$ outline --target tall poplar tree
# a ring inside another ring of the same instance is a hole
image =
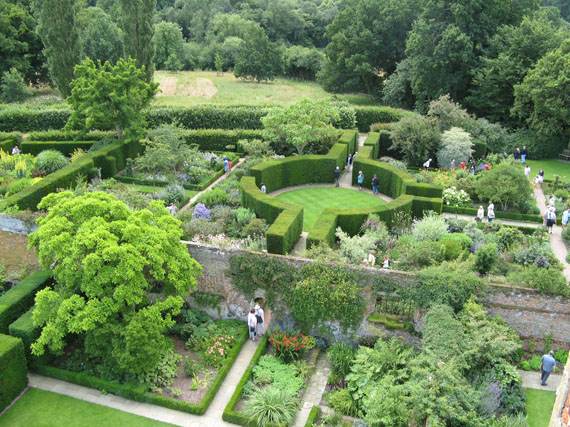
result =
[[[69,96],[71,92],[70,83],[74,76],[74,67],[80,62],[79,47],[79,31],[76,18],[79,10],[78,0],[35,0],[33,4],[38,23],[37,31],[45,47],[44,52],[47,59],[49,72],[53,81],[63,97]]]
[[[154,34],[154,17],[156,9],[156,0],[119,0],[121,12],[119,22],[124,34],[124,56],[127,58],[131,57],[135,59],[139,68],[145,67],[145,74],[147,82],[152,81],[154,70],[154,66],[153,61],[155,53],[155,47],[153,38]]]

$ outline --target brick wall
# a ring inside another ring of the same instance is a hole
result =
[[[554,348],[570,349],[570,300],[561,297],[543,296],[534,290],[501,285],[492,285],[485,294],[479,296],[479,300],[486,306],[489,313],[501,315],[506,322],[522,337],[528,347],[528,342],[537,342],[536,350],[542,350],[545,336],[552,334]],[[220,295],[226,299],[220,310],[220,316],[245,319],[249,308],[253,305],[253,300],[249,301],[233,287],[229,271],[230,267],[230,257],[244,252],[240,250],[222,248],[189,242],[186,242],[190,253],[203,267],[203,275],[198,280],[197,290],[201,292]],[[366,310],[367,315],[374,310],[374,300],[369,288],[375,278],[386,276],[404,282],[409,282],[415,276],[411,273],[363,267],[353,267],[354,271],[358,273],[359,284],[365,289],[370,301]],[[299,268],[313,261],[307,259],[269,254],[264,256],[277,257]],[[414,320],[417,329],[421,329],[423,319],[417,316]],[[262,289],[255,294],[254,299],[265,297]],[[364,321],[359,332],[365,333],[368,327]],[[208,310],[209,314],[217,316],[217,310]]]

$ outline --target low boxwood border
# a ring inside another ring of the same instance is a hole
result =
[[[540,223],[544,222],[543,216],[538,215],[517,213],[513,212],[509,212],[495,211],[495,217],[498,219],[508,219],[523,222]],[[474,208],[458,207],[443,205],[443,212],[451,213],[460,215],[464,215],[477,216],[478,210]]]
[[[132,400],[145,403],[149,403],[197,415],[203,415],[206,411],[219,389],[242,349],[249,336],[247,325],[244,323],[242,332],[239,337],[236,345],[232,350],[230,356],[218,371],[218,374],[205,394],[202,400],[199,404],[195,404],[186,402],[172,398],[162,396],[146,391],[148,387],[143,384],[136,384],[132,383],[120,384],[118,382],[106,381],[86,374],[68,371],[63,369],[43,365],[35,368],[35,371],[40,374],[65,381],[75,384],[107,392]]]
[[[251,379],[253,373],[253,369],[257,364],[261,356],[264,355],[268,344],[268,336],[266,333],[262,339],[241,379],[238,384],[231,398],[223,412],[222,419],[225,421],[235,424],[245,426],[250,422],[246,416],[234,410],[241,397],[243,388],[247,382]]]

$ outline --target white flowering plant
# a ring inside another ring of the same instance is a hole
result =
[[[467,192],[461,189],[459,190],[454,186],[447,188],[443,191],[443,200],[445,204],[449,206],[460,207],[467,207],[471,206],[472,202]]]

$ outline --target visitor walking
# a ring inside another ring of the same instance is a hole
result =
[[[472,162],[470,167],[470,171],[471,175],[475,175],[475,164],[476,163]]]
[[[455,159],[452,159],[451,164],[451,170],[454,171],[456,170],[456,163]]]
[[[533,180],[535,188],[540,188],[540,176],[537,174],[534,178],[534,180]]]
[[[379,180],[376,174],[374,174],[372,181],[373,195],[379,194],[378,188],[379,184]]]
[[[368,255],[367,259],[364,260],[364,264],[371,267],[375,265],[376,263],[376,252],[373,250],[372,249]]]
[[[466,168],[466,162],[464,161],[462,161],[460,165],[460,168],[463,170],[467,169]]]
[[[262,193],[266,194],[267,193],[267,189],[264,183],[261,183],[261,189]]]
[[[555,208],[556,197],[553,195],[551,195],[549,199],[549,206],[553,208]]]
[[[337,166],[334,172],[335,186],[338,187],[340,187],[339,186],[340,168]]]
[[[13,155],[17,155],[21,154],[21,152],[18,146],[16,144],[12,149],[11,154]]]
[[[255,304],[255,314],[257,322],[256,328],[256,332],[257,336],[260,336],[265,334],[265,326],[264,311],[259,304]]]
[[[570,208],[567,208],[563,213],[561,222],[562,230],[562,232],[568,223],[570,218]]]
[[[521,152],[521,163],[524,164],[526,163],[527,153],[527,151],[526,146],[523,146],[523,148]]]
[[[353,155],[349,154],[347,160],[347,171],[350,171],[351,166],[352,162],[352,156]]]
[[[531,169],[529,165],[526,165],[524,171],[525,176],[530,180],[530,175]]]
[[[483,220],[485,213],[484,209],[482,205],[481,204],[478,210],[476,220],[480,221],[484,221]]]
[[[229,173],[230,169],[229,163],[229,159],[225,158],[224,161],[224,173]]]
[[[357,181],[359,186],[359,190],[362,190],[362,185],[364,181],[364,175],[362,171],[359,171],[359,176],[358,174]]]
[[[429,169],[430,165],[432,161],[432,158],[430,158],[422,165],[427,169]]]
[[[521,159],[521,155],[520,148],[517,148],[514,154],[514,158],[515,160],[519,160]]]
[[[550,207],[546,212],[545,216],[546,224],[550,234],[552,234],[553,226],[556,222],[556,215],[554,207]]]
[[[490,202],[487,208],[487,218],[489,223],[491,223],[495,217],[494,207],[494,203],[492,202]]]
[[[554,357],[554,351],[551,350],[548,354],[543,355],[541,359],[542,362],[540,367],[541,373],[541,385],[546,387],[547,383],[546,382],[551,373],[555,370],[556,366],[556,361]]]
[[[388,254],[386,254],[383,260],[382,264],[382,268],[388,269],[390,266],[390,258]]]
[[[544,170],[542,167],[539,172],[540,182],[540,183],[544,182]]]
[[[255,337],[257,324],[257,319],[255,313],[255,309],[253,308],[249,312],[247,321],[249,329],[249,338],[253,341],[255,341]]]

